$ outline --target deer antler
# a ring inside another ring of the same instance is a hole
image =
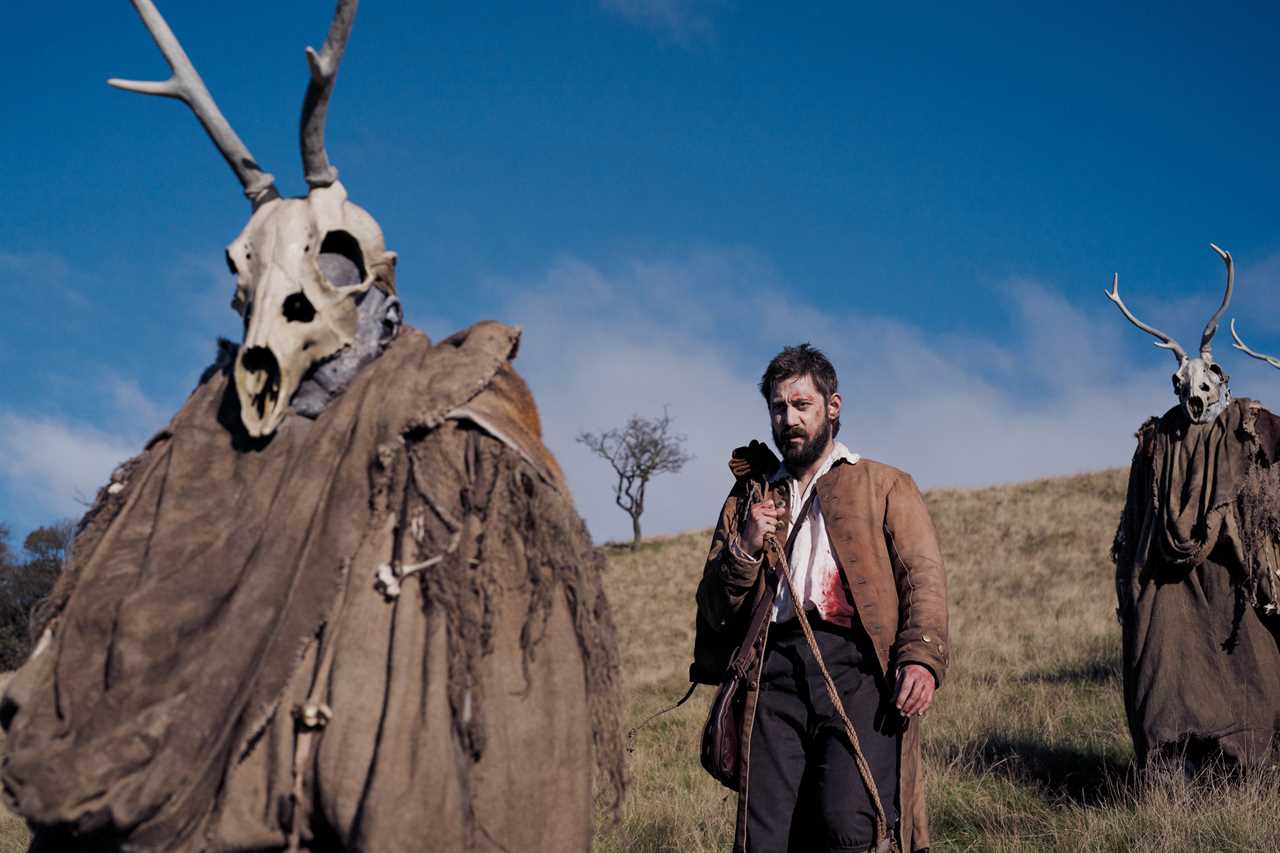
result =
[[[1259,353],[1249,348],[1241,339],[1236,331],[1234,317],[1230,322],[1230,329],[1234,342],[1234,347],[1252,357],[1259,360],[1265,361],[1275,368],[1280,369],[1280,359]]]
[[[255,209],[264,202],[278,196],[274,186],[274,177],[261,169],[245,145],[227,122],[177,39],[151,0],[132,0],[135,8],[172,70],[172,76],[166,81],[136,81],[113,78],[106,81],[113,87],[137,93],[174,98],[182,101],[192,110],[219,151],[235,173]]]
[[[338,171],[328,160],[324,139],[328,104],[357,9],[358,0],[339,0],[325,44],[319,53],[308,46],[306,51],[311,77],[304,99],[300,135],[301,148],[306,181],[311,188],[331,186],[337,179]]]
[[[1222,258],[1226,266],[1227,274],[1226,288],[1223,300],[1219,308],[1206,325],[1202,337],[1200,348],[1202,358],[1211,357],[1212,346],[1211,342],[1216,333],[1219,323],[1227,308],[1232,295],[1234,283],[1234,267],[1232,258],[1229,252],[1223,250],[1211,242],[1210,247]]]
[[[1118,306],[1124,315],[1130,322],[1143,331],[1159,339],[1155,346],[1170,350],[1178,360],[1180,364],[1187,360],[1186,352],[1175,340],[1166,334],[1140,321],[1132,314],[1119,296],[1118,287],[1118,272],[1113,277],[1113,286],[1111,290],[1106,292],[1107,297]]]

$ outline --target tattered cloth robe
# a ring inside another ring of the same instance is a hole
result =
[[[1209,424],[1191,424],[1180,406],[1143,424],[1130,473],[1127,499],[1113,548],[1122,633],[1125,708],[1140,767],[1163,757],[1186,762],[1190,769],[1220,757],[1250,766],[1266,759],[1280,728],[1280,618],[1275,614],[1280,520],[1280,419],[1251,400],[1237,399]]]
[[[456,851],[460,850],[581,851],[591,845],[592,743],[618,793],[622,786],[615,633],[600,583],[601,564],[542,437],[532,398],[510,364],[519,331],[487,322],[435,345],[408,327],[315,421],[290,416],[271,439],[252,444],[242,431],[227,368],[213,369],[164,431],[115,474],[81,524],[71,560],[50,600],[40,649],[15,677],[2,709],[10,736],[2,770],[6,802],[36,828],[37,849],[134,851],[263,850]],[[417,568],[389,588],[374,588],[380,565],[384,579]]]

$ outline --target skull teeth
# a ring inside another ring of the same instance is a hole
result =
[[[279,391],[279,386],[278,382],[273,382],[260,392],[253,395],[252,403],[259,418],[264,417],[267,411],[274,407],[275,400],[278,399]]]

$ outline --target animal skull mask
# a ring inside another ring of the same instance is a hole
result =
[[[394,281],[395,253],[386,249],[382,232],[373,217],[350,201],[324,148],[324,129],[328,103],[359,0],[340,0],[323,50],[306,49],[311,75],[304,102],[300,136],[304,169],[310,191],[305,198],[280,199],[271,175],[263,171],[226,121],[178,41],[150,0],[131,0],[174,73],[164,82],[107,81],[120,89],[177,98],[190,106],[240,181],[253,207],[252,219],[227,249],[227,261],[237,280],[233,306],[244,319],[245,334],[233,370],[243,426],[252,437],[270,436],[288,413],[290,400],[309,371],[353,343],[357,329],[357,306],[373,285],[392,296],[387,310],[399,318]]]
[[[310,368],[351,344],[357,328],[357,302],[377,280],[386,288],[393,269],[394,254],[386,251],[380,229],[368,213],[348,201],[341,182],[315,189],[304,199],[273,199],[256,210],[245,229],[227,249],[227,259],[238,280],[233,305],[244,318],[245,336],[233,369],[243,422],[251,436],[271,435],[288,412],[289,401]]]
[[[1231,254],[1212,244],[1211,248],[1222,258],[1226,267],[1226,290],[1220,307],[1210,319],[1202,334],[1199,356],[1191,359],[1175,339],[1139,320],[1128,310],[1118,293],[1118,274],[1113,276],[1113,287],[1107,294],[1108,298],[1117,305],[1127,319],[1140,329],[1157,338],[1155,346],[1170,350],[1178,361],[1178,368],[1172,376],[1174,390],[1188,417],[1194,423],[1205,423],[1214,420],[1230,400],[1229,376],[1212,358],[1212,340],[1231,299],[1234,285],[1234,268]]]
[[[1213,421],[1230,400],[1229,385],[1229,376],[1210,356],[1186,359],[1171,377],[1174,391],[1192,422],[1203,423]]]

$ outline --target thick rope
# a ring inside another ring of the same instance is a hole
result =
[[[875,813],[877,850],[892,850],[897,848],[889,828],[887,817],[873,775],[860,746],[860,741],[852,723],[847,715],[833,680],[824,662],[806,615],[796,586],[789,570],[787,558],[775,535],[771,532],[765,534],[764,547],[769,560],[783,576],[787,584],[799,622],[823,678],[829,697],[841,720],[848,736],[859,774],[871,797]],[[803,523],[803,518],[797,518],[794,523],[798,526]]]

